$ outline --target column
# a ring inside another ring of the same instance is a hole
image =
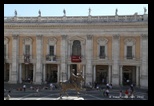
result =
[[[86,46],[86,62],[87,60],[86,65],[86,83],[87,83],[91,82],[92,84],[92,59],[93,55],[92,57],[93,50],[92,43],[92,37],[94,36],[90,35],[87,35]]]
[[[112,40],[112,59],[113,63],[112,68],[112,81],[113,85],[118,86],[119,84],[119,63],[118,65],[119,59],[119,54],[120,48],[119,47],[120,37],[117,33],[116,35],[113,35]]]
[[[12,75],[11,77],[12,67],[12,63],[10,63],[9,66],[9,81],[8,81],[10,84],[11,80]]]
[[[66,42],[67,36],[68,35],[61,35],[62,39],[61,44],[61,74],[60,72],[61,75],[60,80],[67,80],[67,76],[66,75],[67,71],[66,62],[67,48]]]
[[[123,85],[123,66],[120,66],[120,85]]]
[[[57,81],[59,82],[60,81],[59,77],[60,79],[60,71],[59,66],[61,65],[57,64],[58,66],[57,79],[58,77]]]
[[[68,64],[68,73],[67,71],[68,75],[68,81],[70,78],[70,64]]]
[[[4,65],[4,82],[6,79],[6,62]]]
[[[141,54],[141,66],[140,73],[141,71],[140,84],[141,88],[148,88],[148,35],[146,34],[142,34],[141,37],[141,52],[140,50]]]
[[[10,83],[17,83],[18,77],[18,65],[17,61],[18,57],[18,35],[12,35],[12,39],[13,37],[12,42],[12,69],[11,72],[12,70],[11,75]]]
[[[94,74],[94,82],[96,82],[96,66],[95,64],[93,68],[94,68],[93,72],[94,72],[93,76]]]
[[[33,82],[35,82],[36,76],[36,64],[34,62],[33,67]]]
[[[111,83],[111,65],[108,65],[108,82]]]
[[[42,82],[42,35],[36,35],[36,40],[37,38],[36,43],[36,72],[35,83],[37,84],[41,84]]]
[[[47,81],[46,80],[46,64],[43,64],[43,82]]]
[[[19,66],[19,83],[22,83],[22,63],[20,63]]]
[[[136,86],[139,86],[139,66],[136,66]]]

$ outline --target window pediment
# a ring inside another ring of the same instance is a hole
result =
[[[131,38],[126,38],[124,41],[125,45],[127,45],[131,46],[135,45],[136,41],[135,39]]]
[[[23,43],[26,44],[32,44],[32,40],[33,41],[30,37],[27,37],[23,39]]]
[[[51,45],[55,45],[57,43],[57,39],[52,37],[53,38],[48,38],[47,43],[47,44]]]
[[[108,41],[108,39],[104,38],[98,38],[97,43],[100,45],[106,45]]]

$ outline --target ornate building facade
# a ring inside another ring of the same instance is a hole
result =
[[[116,14],[115,16],[91,16],[89,13],[89,16],[66,16],[66,14],[61,17],[42,17],[40,13],[38,17],[18,17],[17,14],[13,17],[4,17],[4,81],[10,83],[21,83],[29,78],[33,81],[34,84],[40,84],[45,81],[50,82],[57,83],[61,81],[68,80],[70,76],[70,71],[75,68],[75,74],[79,73],[83,75],[85,79],[85,84],[97,82],[102,84],[102,78],[106,82],[111,83],[115,86],[118,86],[122,84],[125,85],[127,79],[128,79],[137,86],[145,88],[148,88],[148,14],[140,15],[135,14],[133,15],[124,15],[120,16]]]

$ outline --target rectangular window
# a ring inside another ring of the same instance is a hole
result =
[[[105,46],[100,46],[100,58],[105,58]]]
[[[29,54],[30,56],[30,45],[25,45],[25,54]]]
[[[54,46],[49,46],[49,54],[50,56],[54,56]]]
[[[133,58],[132,53],[132,46],[127,46],[127,59],[132,59]]]
[[[4,56],[6,56],[6,45],[4,45]]]

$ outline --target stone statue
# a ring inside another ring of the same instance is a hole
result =
[[[91,9],[89,7],[89,17],[91,13]]]
[[[41,16],[41,11],[39,10],[38,14],[39,12],[39,16]]]
[[[66,12],[65,9],[63,10],[64,16],[66,16]]]
[[[146,14],[147,9],[144,7],[144,14]]]
[[[15,10],[14,14],[15,12],[15,16],[17,16],[17,11]]]
[[[118,15],[118,9],[116,9],[115,14],[116,15]]]

